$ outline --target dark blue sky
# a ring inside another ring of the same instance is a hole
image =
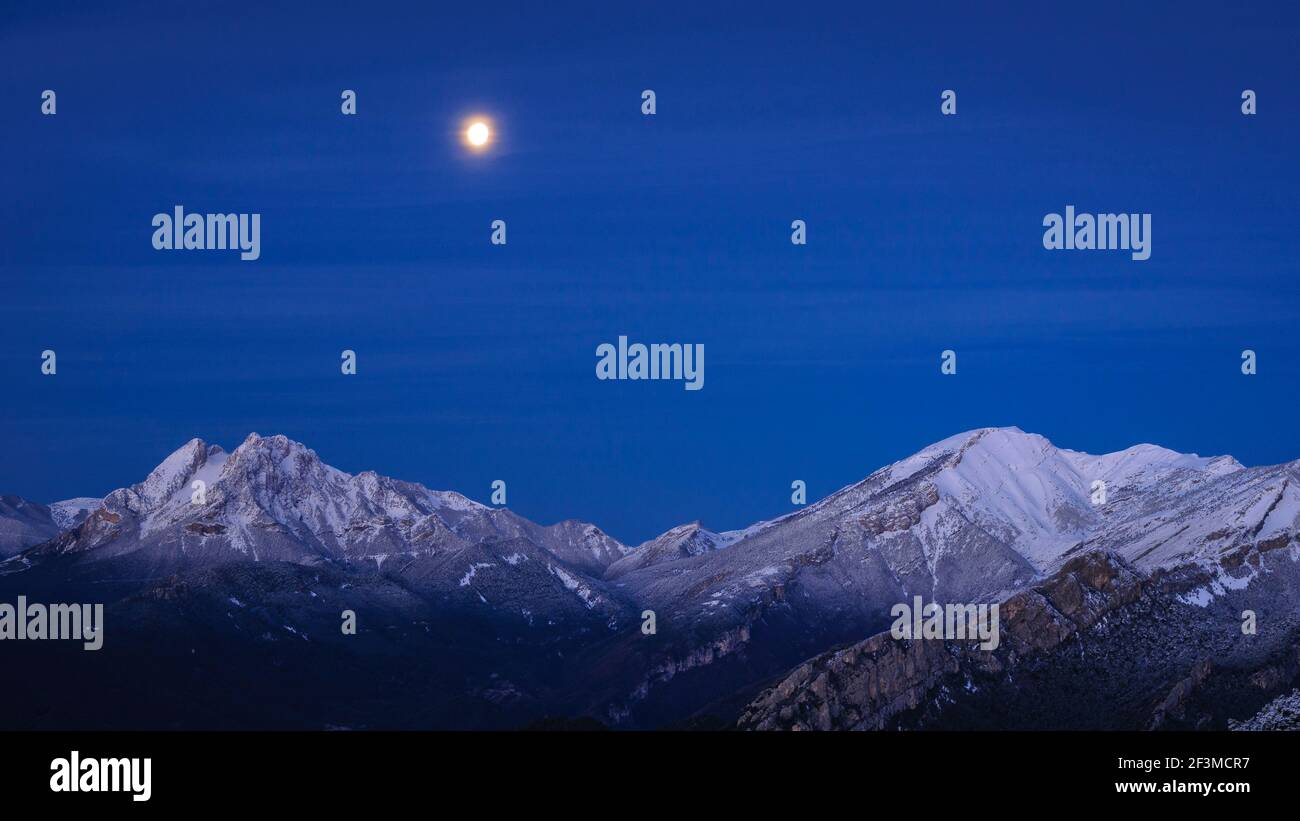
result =
[[[811,501],[955,431],[1014,424],[1068,447],[1102,453],[1143,441],[1262,464],[1299,458],[1296,216],[1300,14],[1284,5],[1018,4],[996,14],[957,3],[904,12],[862,4],[606,4],[299,4],[303,8],[189,2],[181,4],[7,4],[0,16],[0,280],[0,490],[43,501],[103,493],[141,478],[167,453],[194,435],[233,448],[251,431],[297,437],[342,470],[368,469],[487,500],[492,479],[508,481],[510,507],[539,522],[582,517],[633,543],[692,518],[722,530],[788,512],[791,480],[807,480]],[[262,213],[262,257],[152,250],[150,218],[179,204],[194,210]],[[1065,208],[1153,213],[1153,256],[1136,263],[1125,253],[1044,251],[1041,219]],[[704,342],[707,387],[691,393],[675,382],[598,382],[595,347],[622,334],[644,342]],[[500,138],[486,156],[469,156],[453,133],[467,113],[492,116]],[[509,245],[489,245],[489,222],[508,220]],[[1241,349],[1259,352],[1259,376],[1240,375]],[[339,351],[358,351],[359,375],[339,374]],[[809,245],[791,246],[789,222],[808,220]],[[939,92],[957,90],[958,116],[939,115]],[[342,88],[358,91],[358,116],[338,112]],[[40,376],[39,353],[57,350],[59,375]],[[958,351],[958,375],[940,376],[939,352]],[[1259,93],[1259,115],[1239,113],[1243,88]],[[40,92],[58,91],[58,115],[40,115]],[[658,92],[658,114],[640,115],[643,88]]]

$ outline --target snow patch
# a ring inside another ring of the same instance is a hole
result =
[[[471,565],[465,575],[459,580],[459,586],[464,587],[469,586],[477,571],[480,569],[492,567],[492,563],[477,563]]]

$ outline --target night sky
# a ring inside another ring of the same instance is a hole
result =
[[[726,530],[790,511],[790,481],[805,479],[811,502],[947,435],[986,425],[1016,425],[1068,448],[1102,453],[1142,442],[1264,465],[1300,457],[1296,149],[1300,129],[1299,12],[1278,2],[1246,11],[1219,4],[1000,4],[996,14],[962,2],[901,11],[855,3],[452,4],[316,3],[237,14],[227,2],[178,4],[6,3],[0,14],[0,491],[42,501],[102,493],[140,480],[168,453],[194,436],[232,449],[251,431],[295,437],[343,471],[371,470],[487,501],[493,479],[507,480],[510,508],[541,523],[579,517],[632,544],[687,520]],[[705,344],[706,388],[687,392],[680,382],[597,381],[595,347],[618,339]],[[261,255],[153,250],[151,218],[180,204],[193,211],[261,213]],[[1086,212],[1151,212],[1153,253],[1044,251],[1042,218],[1069,205]],[[497,140],[480,156],[465,150],[457,130],[472,113],[491,117]],[[1240,374],[1242,349],[1258,351],[1259,375]],[[957,90],[958,115],[940,115],[940,91]],[[941,350],[958,351],[958,375],[940,375]],[[489,244],[492,220],[508,221],[508,245]],[[358,115],[340,114],[341,90],[357,90]],[[790,244],[791,220],[807,220],[808,245]],[[341,350],[358,352],[358,375],[340,374]],[[40,351],[57,351],[58,375],[40,374]],[[57,115],[41,115],[41,90],[57,91]],[[1260,113],[1243,117],[1240,96],[1255,89]],[[657,114],[641,115],[641,90],[657,92]]]

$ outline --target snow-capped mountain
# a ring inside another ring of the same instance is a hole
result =
[[[182,569],[240,559],[305,563],[344,562],[379,572],[385,565],[507,539],[528,538],[552,554],[554,560],[579,569],[598,572],[629,550],[591,525],[570,521],[543,528],[504,509],[492,509],[453,492],[444,492],[366,472],[351,475],[327,465],[310,449],[285,437],[250,435],[233,453],[195,439],[173,452],[140,483],[109,493],[75,530],[33,552],[33,558],[46,554],[84,554],[89,561],[146,553],[150,565]],[[59,503],[67,509],[83,500]]]
[[[1117,545],[1105,535],[1132,527],[1150,533],[1150,526],[1138,521],[1150,517],[1196,517],[1201,510],[1195,500],[1174,511],[1186,498],[1204,499],[1208,488],[1242,487],[1270,493],[1273,471],[1296,470],[1294,465],[1248,472],[1231,457],[1204,458],[1146,445],[1099,457],[1057,448],[1041,436],[1007,428],[977,430],[948,438],[792,514],[747,528],[725,551],[700,551],[671,562],[644,562],[624,581],[638,596],[679,613],[736,620],[744,605],[797,579],[808,604],[822,609],[832,605],[863,616],[916,594],[944,601],[981,601],[1021,587],[1044,574],[1074,550],[1091,543]],[[677,529],[647,544],[652,551],[672,543]],[[1137,554],[1144,543],[1134,531],[1128,538]],[[1095,482],[1105,482],[1105,502],[1097,496]],[[1184,561],[1191,555],[1184,550],[1169,556]],[[620,564],[638,561],[637,550]]]
[[[1144,444],[1100,457],[1068,450],[1015,428],[985,428],[950,437],[803,508],[740,530],[718,533],[694,521],[631,549],[589,524],[570,520],[546,527],[459,495],[366,472],[352,475],[328,466],[306,447],[282,436],[250,436],[231,453],[195,439],[171,454],[144,480],[97,500],[0,507],[0,518],[29,549],[0,564],[0,586],[31,588],[43,578],[53,587],[69,579],[122,593],[129,618],[159,625],[207,611],[190,600],[201,596],[211,610],[202,627],[245,649],[283,633],[324,642],[338,609],[354,599],[365,601],[392,636],[412,637],[461,677],[428,708],[449,721],[485,721],[494,709],[517,719],[549,713],[594,715],[604,721],[645,727],[676,721],[714,700],[728,698],[830,647],[859,640],[888,627],[890,607],[917,595],[939,602],[994,601],[1027,589],[1092,551],[1107,552],[1142,573],[1183,569],[1179,601],[1200,609],[1270,573],[1278,560],[1299,561],[1300,462],[1246,469],[1230,457],[1199,457]],[[291,592],[269,624],[266,596],[287,584]],[[376,644],[352,641],[330,652],[372,652]],[[385,646],[381,666],[402,656],[404,645]],[[640,630],[647,610],[655,613],[656,631]]]

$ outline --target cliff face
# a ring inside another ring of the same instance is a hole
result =
[[[887,729],[931,700],[946,685],[956,682],[971,691],[977,678],[1006,676],[1028,657],[1048,653],[1074,635],[1093,626],[1103,615],[1140,597],[1145,580],[1117,557],[1095,552],[1071,561],[1049,581],[1012,597],[1000,605],[1001,645],[994,651],[981,650],[975,641],[897,640],[885,632],[848,648],[822,655],[800,666],[779,684],[759,697],[740,718],[740,726],[753,729]]]
[[[1000,603],[1001,645],[993,651],[981,650],[976,641],[896,640],[887,632],[807,661],[751,702],[738,721],[739,728],[760,730],[903,729],[1143,729],[1224,727],[1233,715],[1248,716],[1295,678],[1300,658],[1295,608],[1271,608],[1257,635],[1242,634],[1240,611],[1252,602],[1242,596],[1204,608],[1182,601],[1199,581],[1196,570],[1146,575],[1113,553],[1098,551],[1075,557],[1047,580]],[[1280,561],[1271,581],[1294,590],[1296,579]],[[1257,600],[1276,602],[1276,589]]]

